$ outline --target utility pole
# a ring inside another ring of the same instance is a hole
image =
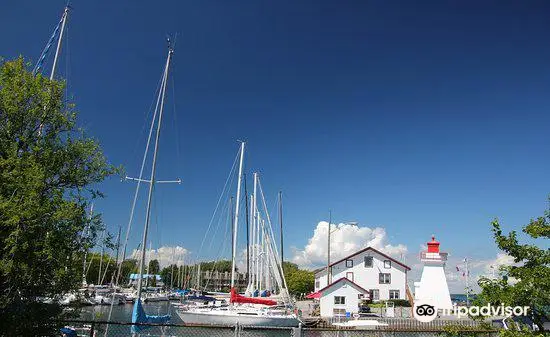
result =
[[[465,264],[465,268],[466,286],[466,304],[468,307],[470,302],[469,299],[470,288],[469,281],[469,271],[468,260],[466,257],[464,260]]]
[[[329,220],[327,234],[328,238],[327,243],[327,286],[331,284],[330,280],[331,277],[330,272],[330,247],[331,227],[331,223],[332,213],[330,209],[329,211]]]

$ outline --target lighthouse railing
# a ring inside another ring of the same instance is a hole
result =
[[[420,259],[424,260],[443,261],[447,261],[448,253],[441,252],[437,253],[430,253],[426,251],[424,251],[420,253]]]

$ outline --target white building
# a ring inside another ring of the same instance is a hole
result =
[[[340,278],[340,279],[325,287],[319,290],[322,295],[320,298],[320,316],[324,317],[339,316],[344,316],[348,313],[352,314],[357,313],[360,301],[364,296],[368,296],[368,290],[361,287],[346,278]]]
[[[368,247],[353,254],[335,262],[330,265],[330,279],[327,281],[327,272],[326,268],[319,269],[315,271],[315,291],[318,292],[322,290],[321,298],[332,288],[322,289],[333,284],[332,281],[340,282],[344,278],[352,282],[367,292],[365,297],[370,297],[373,301],[397,299],[407,299],[407,272],[411,269],[401,262],[371,247]],[[322,305],[323,300],[321,302],[321,312],[330,312],[332,308],[324,309]],[[357,312],[357,307],[356,309],[350,312]],[[327,298],[326,303],[331,301]]]
[[[440,252],[439,248],[440,243],[435,240],[435,236],[432,236],[432,241],[427,243],[428,250],[421,252],[420,258],[424,265],[420,282],[415,282],[415,301],[425,302],[434,305],[439,309],[452,309],[452,304],[448,287],[444,270],[447,259],[447,253]]]

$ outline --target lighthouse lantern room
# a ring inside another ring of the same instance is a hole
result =
[[[435,240],[435,236],[432,236],[432,240],[427,243],[427,250],[421,252],[420,259],[424,264],[420,282],[415,282],[415,300],[427,301],[434,305],[439,309],[452,309],[452,304],[448,287],[444,270],[448,254],[440,251],[439,247],[440,243]]]

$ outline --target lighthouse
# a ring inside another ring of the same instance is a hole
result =
[[[452,309],[452,304],[448,287],[444,270],[447,259],[447,253],[440,252],[440,243],[435,240],[435,236],[432,236],[432,240],[426,244],[429,249],[420,253],[420,259],[423,263],[423,269],[420,282],[415,282],[415,300],[428,301],[438,309]]]

